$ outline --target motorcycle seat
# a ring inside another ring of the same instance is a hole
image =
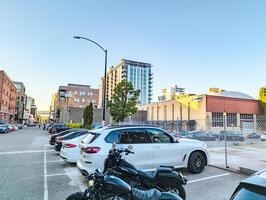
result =
[[[161,196],[161,192],[160,191],[156,189],[151,189],[146,191],[135,189],[137,188],[132,188],[132,200],[159,200]]]
[[[173,169],[164,167],[160,167],[158,168],[153,172],[146,172],[139,170],[138,172],[140,177],[146,181],[151,182],[149,183],[154,183],[156,182],[158,178],[158,174],[163,173],[170,173],[173,171],[171,170]]]

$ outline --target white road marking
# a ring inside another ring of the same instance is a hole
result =
[[[40,153],[54,151],[52,150],[48,150],[44,149],[46,150],[32,150],[18,151],[4,152],[0,152],[0,155],[4,155],[17,154],[33,153]]]
[[[51,163],[62,162],[66,162],[62,159],[58,159],[60,160],[56,160],[46,161],[46,163]]]
[[[51,174],[45,175],[48,177],[56,176],[69,175],[74,175],[71,173],[59,173],[55,174]]]
[[[46,147],[44,147],[44,200],[48,200],[48,191],[47,176],[47,168],[46,163],[47,162],[46,158],[47,160],[46,155]]]
[[[191,183],[203,181],[216,178],[230,175],[230,173],[223,173],[225,174],[216,175],[203,178],[189,181],[186,183],[189,184]]]

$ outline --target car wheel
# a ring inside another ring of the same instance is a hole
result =
[[[188,164],[188,168],[191,173],[196,173],[194,174],[200,173],[204,170],[206,163],[207,162],[206,157],[202,152],[196,152],[198,151],[194,152],[190,155]]]
[[[66,200],[85,200],[83,197],[83,193],[82,192],[79,192],[75,193],[67,197]]]

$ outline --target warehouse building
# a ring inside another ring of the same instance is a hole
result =
[[[165,101],[151,103],[139,108],[147,111],[147,120],[151,122],[178,122],[178,127],[179,131],[190,130],[215,131],[220,131],[224,130],[224,122],[228,131],[238,131],[245,135],[256,132],[257,128],[257,116],[262,113],[259,101],[248,95],[240,92],[219,90],[216,93],[199,95],[191,94],[178,95],[173,99]]]

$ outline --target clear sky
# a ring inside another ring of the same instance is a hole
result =
[[[13,80],[25,82],[27,94],[35,98],[39,110],[48,110],[51,99],[51,94],[57,90],[58,86],[70,83],[88,84],[94,87],[98,87],[99,79],[104,73],[104,53],[94,45],[80,40],[73,39],[74,34],[92,38],[109,50],[108,61],[109,66],[117,63],[123,58],[149,62],[153,65],[154,79],[154,99],[156,99],[162,88],[175,84],[186,88],[187,92],[200,93],[206,93],[209,87],[218,87],[230,90],[240,91],[256,97],[258,93],[258,88],[266,85],[266,0],[260,0],[129,0],[108,0],[104,1],[98,0],[58,0],[54,1],[22,0],[1,0],[0,5],[0,68],[5,70]]]

